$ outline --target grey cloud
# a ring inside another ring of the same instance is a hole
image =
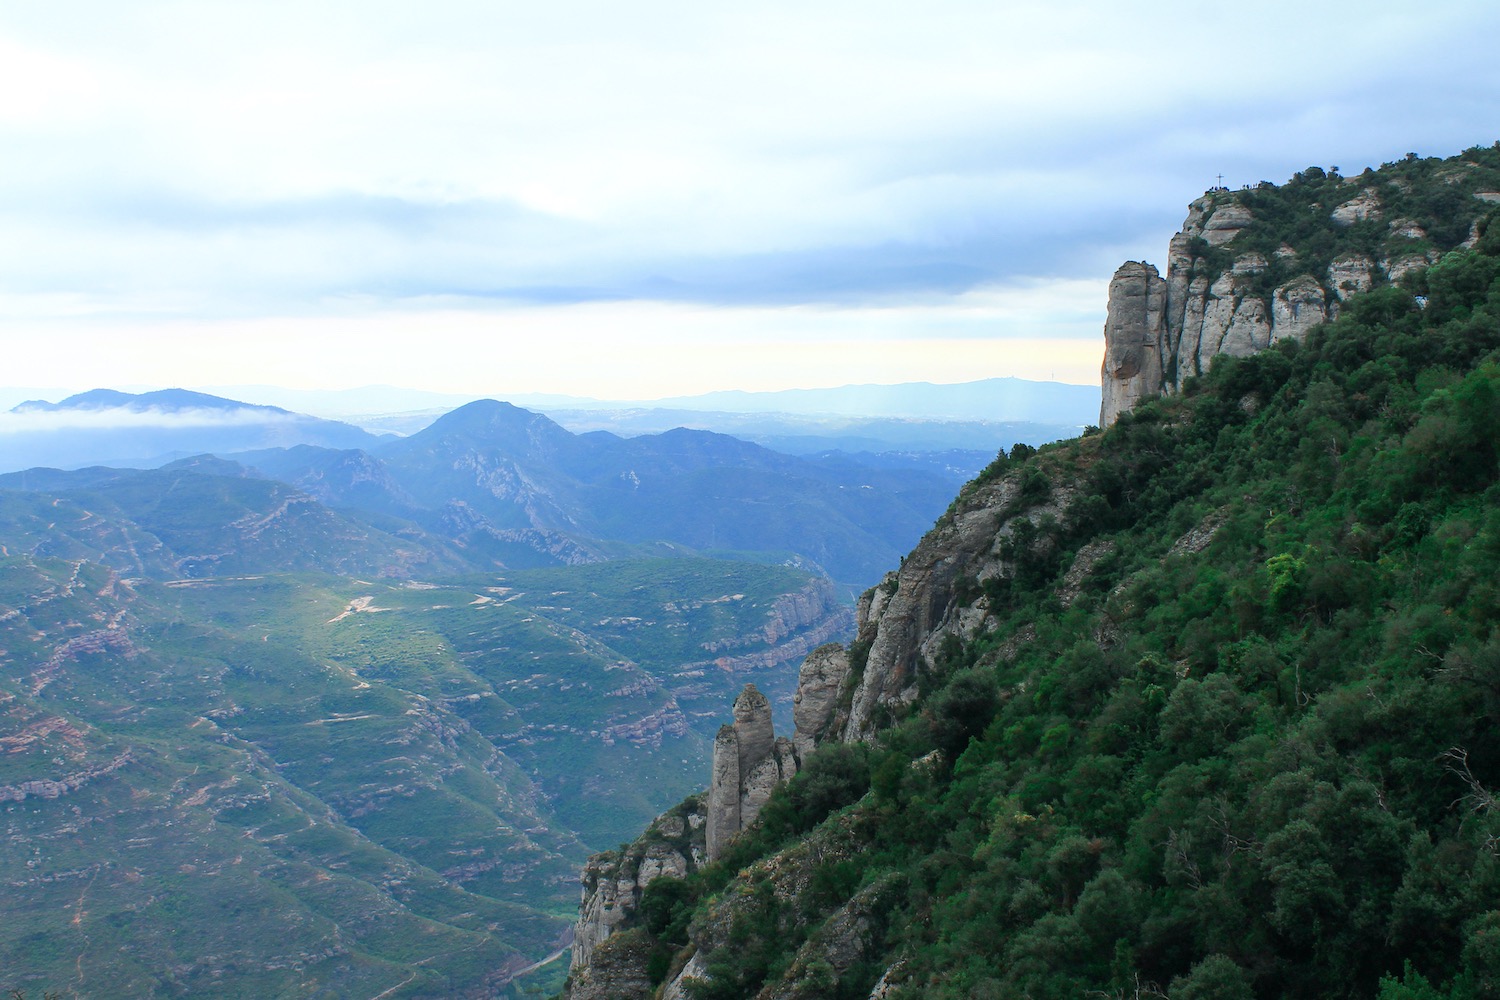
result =
[[[313,197],[254,200],[213,199],[163,188],[119,187],[105,185],[83,190],[29,191],[24,198],[14,198],[0,210],[12,217],[84,221],[107,227],[164,229],[199,235],[220,230],[244,228],[360,227],[378,229],[402,236],[485,228],[498,234],[520,227],[550,227],[577,231],[577,224],[500,199],[421,200],[394,196],[343,192]]]
[[[790,232],[784,248],[754,252],[691,252],[653,245],[650,232],[637,240],[499,201],[428,203],[404,198],[349,195],[255,203],[207,200],[160,191],[113,192],[72,208],[91,230],[88,244],[58,243],[50,270],[46,243],[28,248],[29,273],[13,267],[10,287],[62,291],[123,287],[197,290],[205,299],[196,307],[224,314],[261,309],[292,298],[359,297],[381,299],[456,297],[547,303],[639,299],[728,304],[862,301],[900,294],[957,292],[1009,275],[1080,274],[1102,266],[1099,247],[1113,248],[1162,220],[1137,211],[1104,212],[1089,202],[1066,197],[1044,205],[1016,206],[1001,191],[965,205],[918,177],[900,213],[865,244]],[[226,233],[240,241],[226,245],[218,238]]]

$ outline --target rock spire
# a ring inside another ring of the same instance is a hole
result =
[[[1100,426],[1109,426],[1146,396],[1180,391],[1185,378],[1206,372],[1215,355],[1248,356],[1282,339],[1301,339],[1314,326],[1336,316],[1339,302],[1353,290],[1369,288],[1374,263],[1364,256],[1339,258],[1325,275],[1298,274],[1267,293],[1256,278],[1270,267],[1265,255],[1248,249],[1234,256],[1229,267],[1214,273],[1210,253],[1235,250],[1236,239],[1255,221],[1250,211],[1227,192],[1213,192],[1193,202],[1182,229],[1169,243],[1166,277],[1146,261],[1127,261],[1116,272],[1110,284],[1101,381],[1102,396]],[[1288,247],[1277,258],[1296,259]]]
[[[770,701],[752,684],[747,684],[733,704],[734,724],[721,727],[714,744],[707,812],[706,848],[709,861],[719,858],[731,839],[754,821],[774,787],[795,773],[797,766],[792,741],[774,736]]]

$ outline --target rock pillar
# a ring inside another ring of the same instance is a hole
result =
[[[714,743],[706,822],[706,853],[709,861],[715,860],[721,855],[726,844],[741,828],[740,794],[741,780],[739,740],[734,726],[726,725],[720,728]]]
[[[1167,284],[1153,265],[1130,260],[1117,270],[1110,284],[1105,333],[1106,348],[1101,373],[1102,396],[1100,426],[1110,426],[1121,413],[1132,408],[1140,398],[1161,392],[1163,384],[1162,348],[1166,333]]]
[[[734,724],[721,727],[715,741],[708,804],[706,850],[709,861],[718,859],[733,836],[754,821],[774,788],[795,773],[796,765],[791,741],[774,737],[770,701],[752,684],[747,684],[733,704]]]

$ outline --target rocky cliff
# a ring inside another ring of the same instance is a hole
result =
[[[875,731],[881,716],[916,699],[919,672],[937,661],[946,642],[970,640],[994,627],[989,600],[982,591],[986,581],[1010,578],[1018,560],[1051,542],[1033,537],[1034,526],[1044,520],[1061,521],[1076,492],[1072,485],[1054,488],[1034,465],[1029,473],[977,480],[966,487],[959,499],[895,571],[862,598],[858,608],[858,634],[849,654],[860,668],[850,701],[836,719],[844,742],[865,739]]]
[[[844,647],[831,643],[814,651],[802,662],[794,703],[795,734],[791,739],[774,734],[771,703],[753,684],[746,684],[732,706],[733,723],[722,727],[716,740],[708,790],[659,817],[640,838],[620,850],[593,855],[581,875],[582,891],[572,950],[568,999],[651,997],[646,968],[650,950],[629,934],[616,935],[637,912],[645,888],[659,876],[684,878],[705,863],[719,858],[733,838],[754,822],[774,789],[795,775],[801,760],[832,733],[836,704],[848,676],[849,662]],[[692,974],[679,971],[676,981]]]
[[[1408,161],[1348,179],[1312,166],[1281,187],[1267,182],[1240,190],[1214,189],[1192,203],[1181,230],[1169,240],[1165,278],[1154,264],[1132,260],[1120,266],[1110,283],[1102,376],[1101,426],[1109,426],[1146,396],[1179,392],[1187,378],[1206,372],[1216,355],[1247,356],[1282,340],[1301,340],[1313,326],[1335,318],[1348,296],[1399,280],[1437,260],[1444,252],[1474,243],[1478,222],[1500,199],[1489,173],[1466,161]]]
[[[774,787],[795,773],[796,764],[791,741],[774,735],[770,701],[752,684],[747,684],[733,704],[734,724],[721,727],[714,744],[708,803],[706,845],[709,860],[716,860],[731,839],[755,820]]]
[[[706,819],[704,797],[692,797],[656,819],[642,836],[619,851],[603,852],[590,858],[581,876],[582,894],[571,953],[574,998],[630,995],[624,984],[632,975],[620,971],[631,962],[620,962],[620,955],[594,962],[597,950],[635,910],[647,885],[662,875],[683,878],[706,861],[705,838]]]
[[[1498,779],[1470,770],[1472,746],[1493,747],[1494,691],[1457,681],[1493,655],[1493,562],[1500,333],[1500,147],[1449,161],[1412,161],[1350,181],[1318,169],[1285,186],[1205,195],[1174,242],[1166,278],[1143,262],[1122,267],[1111,295],[1104,423],[1153,393],[1180,393],[1098,435],[996,458],[894,571],[859,600],[855,642],[812,651],[799,670],[790,779],[762,697],[747,687],[719,736],[705,825],[720,824],[709,862],[672,891],[672,919],[625,919],[590,963],[619,998],[846,997],[891,1000],[985,996],[1358,996],[1439,982],[1500,981],[1500,963],[1481,950],[1500,910],[1500,873],[1492,864],[1500,813],[1471,807]],[[1413,886],[1433,885],[1431,897],[1467,915],[1443,927],[1445,953],[1429,955],[1430,910],[1401,911]],[[1455,859],[1453,889],[1431,880],[1437,843]],[[1296,895],[1314,877],[1328,892]],[[1206,371],[1219,354],[1245,359]]]
[[[790,740],[774,736],[769,700],[751,684],[733,702],[733,721],[718,732],[708,792],[684,805],[691,822],[703,824],[702,848],[689,853],[663,843],[660,821],[623,851],[597,855],[586,868],[567,1000],[599,998],[685,1000],[688,980],[711,979],[709,960],[718,949],[732,946],[730,929],[764,900],[743,887],[760,885],[781,907],[794,909],[820,873],[869,849],[869,830],[857,813],[758,863],[735,880],[738,887],[690,927],[690,944],[656,984],[646,972],[652,949],[644,943],[637,912],[644,887],[661,874],[681,876],[721,857],[734,837],[753,824],[774,789],[792,778],[820,745],[864,742],[917,699],[919,678],[942,660],[947,644],[969,642],[994,630],[997,623],[982,592],[986,581],[1011,578],[1020,563],[1054,544],[1036,536],[1033,525],[1064,520],[1077,489],[1049,485],[1046,471],[1053,465],[1033,455],[1022,465],[999,460],[986,476],[971,483],[900,567],[862,596],[857,609],[858,638],[847,647],[831,643],[814,650],[802,663],[793,700],[794,733]],[[884,876],[827,912],[807,912],[795,930],[808,937],[783,975],[756,995],[765,998],[821,997],[851,969],[876,957],[888,900],[900,890],[899,879]],[[1065,604],[1107,549],[1080,551],[1058,591]],[[914,772],[943,766],[939,754],[911,762]],[[1028,638],[1019,634],[1011,639],[1013,649]],[[887,981],[900,973],[882,966]]]

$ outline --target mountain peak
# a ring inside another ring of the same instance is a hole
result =
[[[496,399],[481,399],[463,405],[439,418],[425,429],[407,438],[407,442],[434,441],[443,439],[462,438],[477,443],[514,446],[525,443],[530,444],[541,440],[556,441],[572,439],[574,435],[544,415]]]
[[[290,412],[277,407],[246,403],[195,391],[174,388],[135,394],[107,388],[97,388],[70,396],[57,403],[40,400],[30,400],[20,404],[11,412],[52,412],[64,410],[97,410],[124,409],[138,412],[148,410],[171,412],[187,410],[248,410],[280,414]]]

